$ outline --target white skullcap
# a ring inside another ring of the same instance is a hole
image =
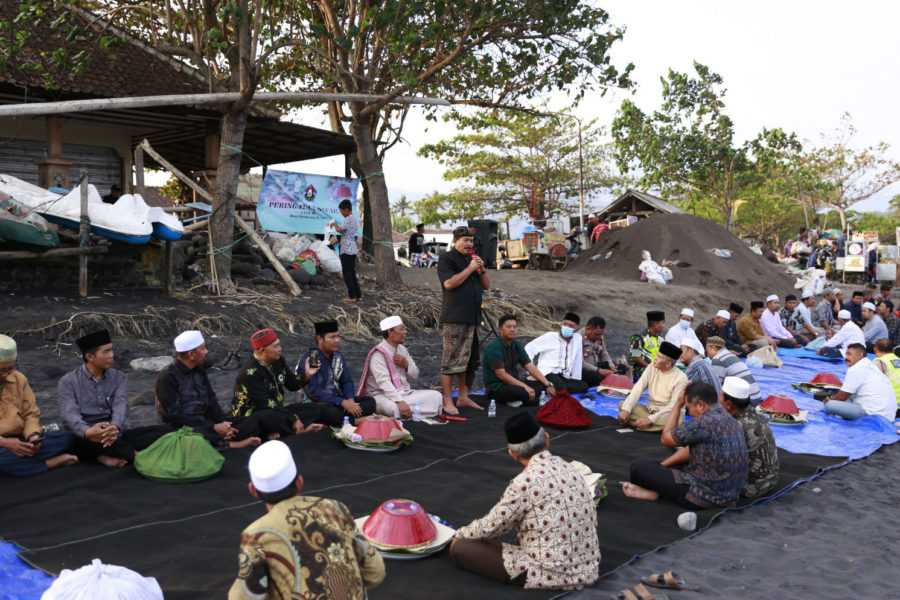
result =
[[[696,353],[702,356],[705,355],[705,350],[704,352],[703,346],[700,341],[696,336],[686,335],[681,341],[681,347],[687,347],[693,349]]]
[[[724,379],[722,387],[722,392],[727,395],[737,399],[746,399],[750,397],[750,384],[745,380],[739,377],[729,376]]]
[[[252,454],[249,461],[249,468],[251,480],[257,491],[265,493],[271,493],[283,490],[293,483],[297,477],[297,468],[290,450],[286,444],[279,440],[271,440],[258,447]]]
[[[766,299],[766,303],[771,302],[777,302],[779,301],[779,297],[774,294],[770,294]]]
[[[842,290],[838,288],[834,288],[833,291],[833,292],[835,295],[843,293],[842,292]]]
[[[17,358],[17,345],[14,339],[8,336],[0,334],[0,363],[9,363],[15,361]]]
[[[204,344],[204,339],[201,332],[197,330],[190,330],[180,333],[174,340],[174,344],[176,352],[188,352],[195,349]]]
[[[852,316],[849,310],[843,309],[839,311],[838,315],[838,319],[846,321],[850,321],[852,320]]]
[[[801,299],[804,300],[810,298],[811,298],[815,295],[811,292],[804,292],[803,294],[802,292]]]
[[[823,289],[823,295],[833,294],[835,293],[835,289],[830,287]]]
[[[870,302],[864,302],[862,306],[863,309],[865,309],[875,312],[876,308],[874,304]]]
[[[686,316],[692,318],[694,317],[694,311],[690,308],[683,308],[681,311],[681,316]]]
[[[717,311],[716,316],[722,318],[726,320],[730,320],[731,316],[729,311],[722,309],[722,310]]]
[[[93,559],[92,564],[73,570],[64,569],[42,596],[42,600],[80,600],[86,598],[93,600],[118,600],[125,597],[131,600],[163,600],[163,593],[156,579],[143,576],[124,567],[104,564],[98,559]]]
[[[390,316],[380,321],[380,329],[382,332],[387,331],[395,327],[403,325],[403,322],[400,316]]]

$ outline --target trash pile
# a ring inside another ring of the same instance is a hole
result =
[[[267,237],[272,249],[276,256],[288,269],[292,277],[300,284],[309,284],[319,273],[334,274],[342,273],[340,259],[336,251],[329,247],[325,242],[306,235],[298,234],[292,235],[270,232]]]
[[[661,284],[703,287],[719,286],[728,288],[739,298],[751,297],[763,290],[785,290],[793,288],[794,282],[782,268],[769,262],[720,225],[699,217],[685,214],[660,214],[640,221],[634,225],[604,233],[596,244],[568,266],[567,272],[599,275],[619,280],[645,280]]]

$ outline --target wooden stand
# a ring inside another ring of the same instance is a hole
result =
[[[80,176],[80,214],[79,245],[82,252],[79,257],[79,292],[81,297],[84,298],[88,296],[88,253],[83,251],[88,249],[90,244],[90,223],[88,211],[88,173],[86,169],[81,169]]]

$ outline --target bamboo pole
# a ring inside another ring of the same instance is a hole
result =
[[[302,290],[293,279],[275,255],[267,243],[256,233],[254,229],[235,212],[234,217],[237,224],[258,246],[288,287],[292,295],[297,296],[302,295]],[[153,149],[148,140],[145,139],[140,145],[146,153],[152,157],[157,163],[168,170],[190,187],[200,196],[214,204],[213,196],[208,191],[185,175]]]
[[[90,221],[88,211],[88,173],[86,169],[81,169],[80,174],[80,216],[79,239],[79,245],[82,250],[88,248],[90,241]],[[87,297],[88,293],[88,254],[82,253],[79,258],[79,293],[82,298]]]
[[[33,102],[25,104],[12,104],[0,106],[0,117],[42,116],[46,115],[107,110],[118,110],[187,105],[229,104],[237,101],[242,97],[238,91],[237,92],[211,93],[164,95],[47,102]],[[279,102],[308,103],[345,102],[374,102],[386,100],[393,104],[451,106],[450,102],[441,98],[399,96],[392,99],[388,96],[365,94],[309,92],[262,92],[254,94],[252,103]]]
[[[13,260],[27,260],[49,258],[56,258],[87,255],[104,254],[108,251],[108,246],[96,246],[84,248],[79,247],[50,249],[42,252],[22,251],[6,251],[0,252],[0,261]]]

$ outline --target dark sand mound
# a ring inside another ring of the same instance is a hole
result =
[[[692,215],[677,214],[653,216],[627,228],[605,233],[597,244],[578,258],[566,271],[580,273],[591,273],[621,280],[639,280],[638,266],[642,260],[641,251],[648,250],[656,262],[675,261],[670,267],[675,279],[669,284],[705,287],[714,286],[727,287],[736,292],[745,292],[748,296],[761,289],[780,291],[792,288],[792,280],[782,269],[756,254],[743,242],[718,224]],[[722,258],[709,251],[716,248],[731,250],[731,258]]]

